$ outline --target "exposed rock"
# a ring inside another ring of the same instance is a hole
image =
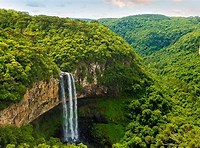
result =
[[[27,89],[27,90],[22,100],[18,103],[10,105],[9,107],[1,111],[0,112],[0,126],[3,126],[11,124],[19,127],[25,124],[29,123],[44,113],[48,111],[56,106],[61,102],[59,98],[59,80],[54,78],[53,78],[48,81],[42,81],[35,83],[31,89]],[[95,81],[91,82],[88,82],[86,77],[79,81],[80,79],[77,74],[76,72],[75,74],[75,78],[77,82],[75,82],[81,86],[81,91],[77,91],[77,97],[79,98],[90,97],[105,96],[107,93],[107,88],[103,86],[98,85],[95,77],[96,73],[92,73]],[[91,68],[90,72],[94,72],[94,71],[96,67],[95,66],[91,66]]]
[[[81,89],[77,92],[78,98],[93,97],[95,97],[106,96],[108,92],[106,87],[100,84],[102,83],[99,82],[99,78],[103,77],[103,74],[102,74],[105,69],[105,65],[97,63],[91,63],[87,65],[80,65],[78,69],[74,72],[75,78],[77,82],[78,85],[81,86]]]
[[[10,105],[9,107],[5,109],[0,112],[0,125],[4,126],[5,125],[11,124],[15,125],[19,127],[24,124],[29,123],[42,114],[47,111],[54,107],[60,103],[59,98],[58,91],[59,93],[59,81],[53,78],[48,81],[49,82],[43,81],[34,84],[32,88],[27,90],[22,100],[18,103]]]

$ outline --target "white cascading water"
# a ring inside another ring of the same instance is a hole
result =
[[[60,79],[60,96],[62,100],[63,110],[63,131],[64,135],[63,140],[65,142],[72,142],[70,141],[76,142],[78,139],[78,126],[77,107],[77,99],[76,92],[75,81],[72,75],[72,74],[65,72],[61,72]],[[68,95],[68,103],[67,100],[67,93]]]
[[[74,102],[74,110],[75,110],[74,114],[75,112],[74,116],[75,114],[74,119],[74,123],[75,127],[73,128],[75,128],[74,133],[75,131],[75,139],[79,140],[78,139],[78,122],[77,107],[77,97],[76,93],[77,95],[76,90],[75,81],[73,76],[71,75],[73,87],[74,97],[73,95],[74,99],[73,98]]]

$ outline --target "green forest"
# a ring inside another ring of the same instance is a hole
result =
[[[130,16],[122,18],[116,19],[102,19],[98,20],[100,23],[105,25],[111,29],[114,32],[118,34],[124,38],[130,45],[134,47],[135,51],[137,51],[138,54],[142,56],[146,56],[151,54],[165,47],[167,47],[171,44],[176,42],[180,37],[186,34],[195,30],[198,30],[200,26],[199,24],[200,18],[198,17],[190,17],[186,18],[182,17],[169,17],[162,15],[144,14],[146,15],[140,15]]]
[[[117,19],[101,19],[99,22],[109,27],[111,30],[120,35],[127,40],[142,57],[144,64],[148,69],[159,84],[158,86],[161,90],[156,95],[154,90],[153,92],[153,96],[149,95],[144,99],[139,99],[131,102],[129,106],[132,122],[127,127],[126,134],[120,143],[115,144],[116,147],[130,147],[128,146],[137,147],[199,147],[200,145],[199,113],[200,85],[199,81],[200,63],[199,65],[200,57],[199,53],[200,39],[200,17],[194,17],[185,18],[181,17],[168,17],[161,15],[138,15]],[[168,109],[164,106],[160,106],[160,100],[159,96],[164,97],[164,101],[169,101]],[[148,102],[147,100],[152,98],[158,101],[156,102]]]
[[[57,118],[59,110],[55,110],[44,117],[39,127],[32,123],[19,128],[12,126],[0,127],[0,148],[27,148],[31,147],[40,148],[47,148],[51,147],[55,148],[66,147],[72,148],[76,147],[85,148],[90,144],[94,147],[132,148],[183,147],[192,147],[196,148],[200,147],[200,49],[200,17],[169,17],[162,15],[139,15],[113,19],[101,19],[92,21],[88,21],[42,15],[36,16],[32,16],[25,12],[19,12],[12,10],[0,9],[0,111],[6,108],[11,104],[19,102],[23,97],[27,88],[31,88],[35,82],[43,80],[48,82],[52,77],[59,78],[59,72],[64,71],[73,73],[76,71],[79,75],[80,80],[86,77],[88,82],[94,83],[94,76],[90,73],[89,68],[93,63],[102,66],[102,70],[97,69],[97,84],[108,87],[108,96],[86,100],[78,110],[80,120],[84,120],[83,124],[88,125],[83,132],[89,140],[85,143],[73,144],[62,143],[55,133],[61,125]],[[80,82],[76,80],[77,90],[81,91]]]

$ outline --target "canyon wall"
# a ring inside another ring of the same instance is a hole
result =
[[[9,124],[19,127],[25,124],[29,123],[44,113],[48,111],[58,105],[61,101],[59,98],[59,80],[54,78],[52,78],[48,81],[41,81],[36,83],[35,82],[31,89],[27,89],[27,90],[23,98],[19,103],[13,104],[12,104],[7,108],[1,111],[0,112],[0,126],[11,125]],[[77,73],[75,73],[76,84],[78,84],[82,88],[77,90],[77,96],[80,100],[80,98],[93,97],[105,96],[107,93],[107,88],[103,86],[98,85],[96,80],[91,83],[87,81],[86,77],[81,80],[78,77]],[[92,69],[90,72],[94,71],[96,69]]]
[[[29,123],[42,114],[47,111],[54,107],[60,103],[59,98],[59,83],[58,79],[53,78],[48,81],[42,81],[35,83],[31,89],[27,89],[27,90],[22,100],[18,103],[10,105],[9,107],[1,111],[0,112],[0,125],[3,126],[11,124],[20,127],[21,125]]]

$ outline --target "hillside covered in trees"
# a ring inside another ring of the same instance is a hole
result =
[[[143,15],[127,16],[127,17],[112,19],[103,19],[97,20],[102,24],[103,24],[108,27],[114,32],[122,36],[137,52],[139,54],[143,56],[152,54],[152,53],[170,45],[170,44],[174,43],[182,36],[194,30],[197,30],[200,26],[199,21],[200,23],[200,18],[198,17],[191,17],[187,18],[181,17],[168,17],[163,15],[145,14]]]
[[[143,56],[143,61],[148,68],[154,75],[163,91],[158,93],[165,96],[171,103],[171,110],[164,116],[159,116],[160,112],[152,112],[152,105],[148,104],[148,111],[144,108],[142,104],[148,101],[143,101],[137,100],[130,104],[130,111],[132,111],[132,122],[128,125],[126,134],[120,145],[116,144],[117,147],[125,147],[129,146],[140,147],[158,147],[162,146],[167,147],[200,147],[199,139],[200,137],[199,110],[200,93],[199,89],[200,85],[199,81],[200,65],[199,61],[200,61],[199,49],[200,43],[200,17],[194,17],[185,18],[181,17],[168,17],[161,15],[139,15],[137,16],[133,16],[117,19],[104,19],[100,20],[100,23],[104,24],[116,33],[124,37],[132,46],[136,47],[137,52]]]
[[[98,80],[103,84],[112,87],[116,87],[115,82],[118,81],[120,85],[130,85],[130,87],[121,87],[130,92],[135,88],[131,87],[137,82],[140,83],[141,76],[145,77],[140,65],[139,57],[135,53],[129,44],[128,44],[120,37],[115,34],[105,27],[95,22],[88,23],[83,21],[73,20],[67,18],[63,18],[43,16],[31,16],[26,13],[9,10],[0,10],[1,22],[0,21],[1,36],[0,41],[1,66],[0,81],[1,79],[0,99],[2,108],[4,107],[4,103],[10,103],[19,101],[24,93],[26,87],[30,87],[34,82],[42,80],[48,80],[50,76],[58,77],[59,70],[72,72],[77,70],[81,78],[86,76],[89,64],[105,65],[105,69],[100,75],[106,75]],[[88,79],[92,80],[89,75]],[[135,78],[131,76],[135,74]]]
[[[95,76],[99,85],[107,86],[110,91],[109,95],[114,96],[131,95],[137,92],[142,92],[144,87],[149,85],[150,80],[144,70],[139,57],[134,51],[132,47],[121,37],[117,35],[104,26],[99,24],[96,22],[88,22],[65,18],[54,17],[39,15],[41,16],[31,16],[25,12],[17,12],[13,10],[0,10],[0,108],[1,110],[5,108],[9,105],[18,102],[22,99],[27,88],[31,88],[34,83],[43,80],[47,81],[52,77],[59,78],[60,71],[77,72],[80,79],[86,79],[89,83],[93,83],[94,79],[93,74],[90,73],[90,67],[94,64],[102,68],[94,70],[96,74]],[[59,141],[53,139],[45,139],[39,133],[35,132],[31,125],[20,129],[17,129],[12,127],[2,128],[0,134],[0,145],[4,147],[8,144],[21,145],[24,143],[32,147],[39,144],[45,143],[45,140],[51,140],[46,143],[53,147],[52,140],[57,144],[60,145]],[[26,135],[24,139],[20,139],[20,135]]]
[[[91,65],[96,64],[101,66],[103,71],[96,70],[98,83],[109,88],[113,98],[109,98],[97,99],[93,101],[87,101],[79,111],[79,117],[89,120],[83,123],[89,126],[86,133],[89,134],[90,142],[96,143],[96,147],[112,146],[117,148],[142,147],[200,147],[199,139],[200,139],[200,108],[199,104],[200,98],[200,62],[199,48],[200,42],[200,17],[194,17],[187,18],[177,17],[168,17],[161,15],[143,15],[133,16],[117,19],[104,19],[98,20],[102,25],[95,21],[89,22],[71,19],[46,16],[31,16],[24,12],[18,12],[11,10],[0,10],[0,109],[6,108],[10,104],[17,102],[21,100],[26,89],[31,87],[33,83],[42,80],[47,80],[52,77],[58,78],[60,71],[77,72],[81,78],[87,77],[87,81],[93,83],[94,79],[92,74],[89,73]],[[60,140],[54,137],[55,133],[53,133],[58,126],[58,117],[57,112],[50,114],[51,119],[47,116],[41,125],[44,129],[38,129],[33,125],[27,125],[20,128],[12,127],[8,127],[0,128],[0,145],[5,148],[8,143],[10,147],[46,147],[50,146],[60,147],[64,147]],[[134,50],[145,58],[141,59]],[[85,147],[81,143],[78,147]],[[74,144],[70,147],[76,147]]]

